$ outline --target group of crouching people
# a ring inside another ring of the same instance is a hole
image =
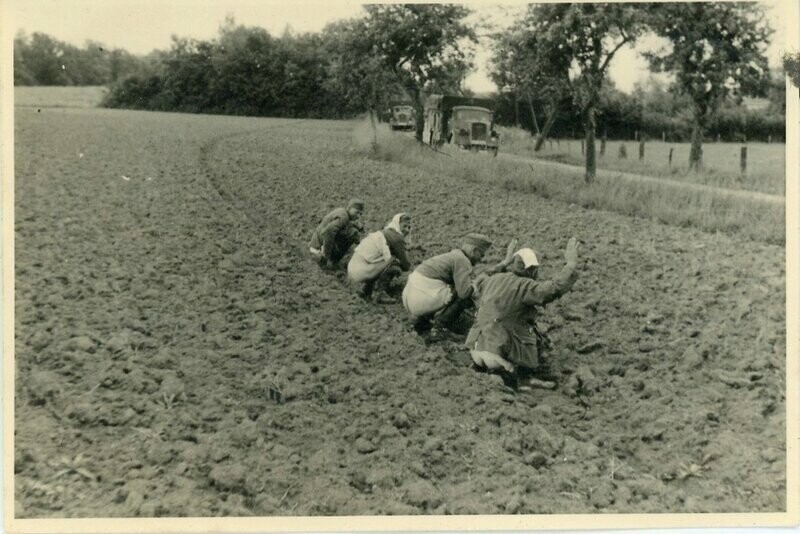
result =
[[[571,237],[565,251],[566,265],[549,281],[538,280],[539,261],[535,251],[527,247],[517,248],[517,239],[512,239],[507,248],[505,258],[496,265],[481,268],[480,264],[491,245],[491,238],[476,232],[463,237],[459,246],[448,252],[427,259],[415,267],[408,258],[405,239],[411,230],[411,216],[407,213],[397,213],[383,229],[364,235],[360,220],[364,207],[364,201],[352,199],[346,208],[338,208],[326,215],[312,234],[309,250],[322,268],[337,269],[353,245],[354,249],[347,265],[347,277],[358,289],[361,296],[379,304],[398,302],[388,293],[404,272],[409,273],[402,292],[402,304],[413,319],[416,332],[429,340],[448,336],[447,332],[456,329],[464,311],[476,307],[475,318],[465,341],[476,369],[500,373],[508,385],[555,388],[548,366],[543,365],[542,354],[549,346],[549,339],[538,330],[536,319],[540,307],[560,297],[571,289],[577,277],[577,241]]]

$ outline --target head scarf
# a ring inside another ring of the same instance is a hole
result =
[[[464,237],[463,242],[464,245],[470,245],[483,252],[485,252],[491,245],[491,240],[486,236],[482,234],[476,233],[469,233]]]
[[[351,207],[355,207],[361,210],[365,209],[364,208],[364,201],[356,198],[350,200],[347,206],[348,211]]]
[[[385,228],[394,230],[402,235],[403,235],[400,224],[401,219],[410,218],[410,214],[402,212],[394,215],[390,222],[387,224]]]
[[[526,269],[532,266],[538,266],[539,262],[537,257],[534,251],[530,248],[522,248],[515,253],[515,256],[519,256],[522,260]]]

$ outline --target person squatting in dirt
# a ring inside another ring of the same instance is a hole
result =
[[[491,241],[487,236],[477,233],[470,233],[463,238],[460,246],[446,253],[426,259],[410,274],[402,294],[402,300],[405,308],[414,318],[414,330],[420,335],[445,329],[452,330],[464,310],[473,306],[473,288],[472,281],[473,267],[480,263],[491,245]],[[492,274],[503,270],[511,263],[516,246],[516,240],[512,240],[508,247],[506,258],[495,266],[488,269],[484,274]]]
[[[393,281],[404,271],[410,271],[413,266],[408,257],[406,249],[405,238],[411,230],[411,216],[406,213],[397,213],[383,230],[368,234],[356,247],[347,267],[348,276],[349,280],[357,285],[362,284],[360,291],[361,296],[368,299],[372,298],[373,302],[381,304],[389,304],[397,301],[387,293]]]
[[[309,251],[321,267],[332,269],[338,267],[340,261],[347,253],[351,246],[358,243],[363,229],[359,220],[364,210],[364,201],[357,199],[351,199],[346,208],[336,208],[324,217],[313,233],[309,245]]]
[[[536,319],[539,312],[538,308],[560,297],[571,289],[577,278],[577,242],[574,237],[569,240],[565,252],[566,264],[552,280],[538,281],[538,258],[532,248],[523,248],[516,252],[512,263],[505,272],[485,277],[478,277],[475,282],[478,309],[475,322],[468,335],[465,343],[478,370],[499,371],[508,385],[517,386],[522,376],[528,376],[526,386],[549,388],[555,387],[555,383],[529,377],[531,373],[539,367],[542,353],[549,348],[549,341],[537,328]]]

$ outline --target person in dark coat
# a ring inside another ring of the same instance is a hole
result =
[[[362,229],[359,221],[364,209],[364,201],[357,199],[351,199],[346,208],[336,208],[325,216],[312,234],[309,246],[309,251],[322,268],[336,268],[341,260],[347,253],[351,246],[359,242]]]
[[[465,345],[470,351],[473,362],[479,368],[504,372],[516,378],[518,368],[535,369],[539,364],[539,358],[544,341],[535,323],[540,307],[562,296],[570,290],[577,278],[577,240],[573,237],[568,242],[565,253],[566,264],[555,277],[547,281],[538,281],[538,258],[531,248],[520,249],[514,256],[513,262],[505,272],[477,279],[475,287],[478,309],[475,322],[468,335]],[[532,379],[530,384],[542,387],[554,387],[554,384]]]

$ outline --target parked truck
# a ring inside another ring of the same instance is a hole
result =
[[[499,145],[499,136],[494,129],[493,114],[494,102],[490,99],[435,94],[429,96],[425,104],[425,120],[423,133],[424,141],[431,146],[440,146],[446,143],[453,144],[465,149],[476,150],[489,150],[497,153]]]
[[[411,105],[405,102],[392,102],[390,105],[387,115],[388,122],[392,130],[414,130],[416,122],[415,119],[415,110]]]

